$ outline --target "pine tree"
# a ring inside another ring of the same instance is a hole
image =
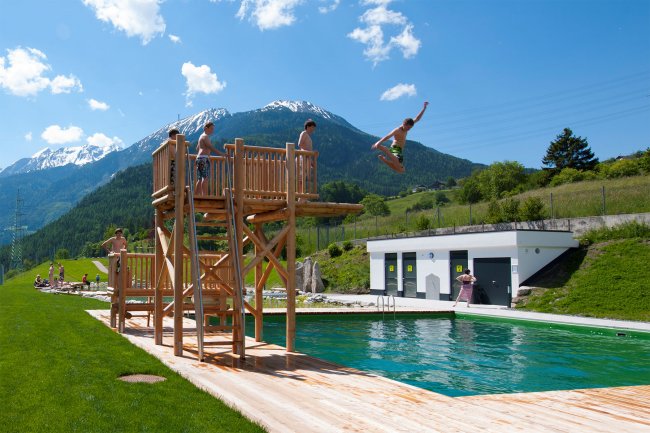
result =
[[[571,129],[565,128],[562,134],[558,135],[555,141],[551,142],[546,154],[542,161],[547,168],[556,173],[565,168],[572,168],[583,171],[594,169],[599,162],[592,152],[586,139],[578,136],[574,136]]]

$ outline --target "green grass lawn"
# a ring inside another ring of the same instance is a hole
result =
[[[0,287],[0,400],[2,404],[0,419],[0,431],[23,432],[259,432],[264,430],[172,371],[154,357],[130,344],[127,340],[87,314],[86,309],[107,309],[109,304],[76,296],[45,294],[31,288],[35,274],[47,275],[48,262],[10,280]],[[86,272],[94,276],[97,272],[90,260],[64,261],[66,275],[79,276]],[[117,380],[120,376],[135,373],[153,374],[165,377],[166,381],[154,384],[128,383]]]
[[[625,320],[650,321],[650,291],[643,272],[650,260],[650,244],[647,238],[634,238],[601,242],[591,246],[579,268],[572,274],[563,286],[544,289],[537,289],[527,302],[525,309],[541,312]]]

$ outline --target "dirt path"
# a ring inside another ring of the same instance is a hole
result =
[[[98,269],[100,271],[107,274],[108,272],[108,270],[101,262],[97,261],[93,261],[93,263]]]

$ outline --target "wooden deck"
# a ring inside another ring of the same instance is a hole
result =
[[[146,327],[146,317],[135,316],[129,320],[124,336],[134,344],[152,354],[191,382],[234,407],[272,432],[581,432],[633,433],[650,432],[650,385],[644,386],[463,397],[449,397],[301,354],[288,354],[282,347],[247,339],[245,362],[232,354],[229,347],[210,346],[220,338],[206,335],[206,362],[201,363],[196,360],[196,340],[193,334],[194,322],[185,318],[184,356],[174,357],[172,343],[172,318],[165,318],[165,332],[162,347],[154,344],[153,329]],[[108,326],[110,318],[109,310],[95,310],[88,313]]]

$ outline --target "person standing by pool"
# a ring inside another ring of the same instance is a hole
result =
[[[457,303],[464,300],[467,302],[467,307],[470,308],[470,303],[472,299],[473,293],[473,283],[478,280],[472,275],[470,269],[465,269],[463,274],[460,275],[455,279],[461,283],[461,289],[459,294],[453,306],[456,307]]]
[[[50,264],[48,278],[49,276],[49,283],[50,287],[54,287],[54,266],[52,262]]]

